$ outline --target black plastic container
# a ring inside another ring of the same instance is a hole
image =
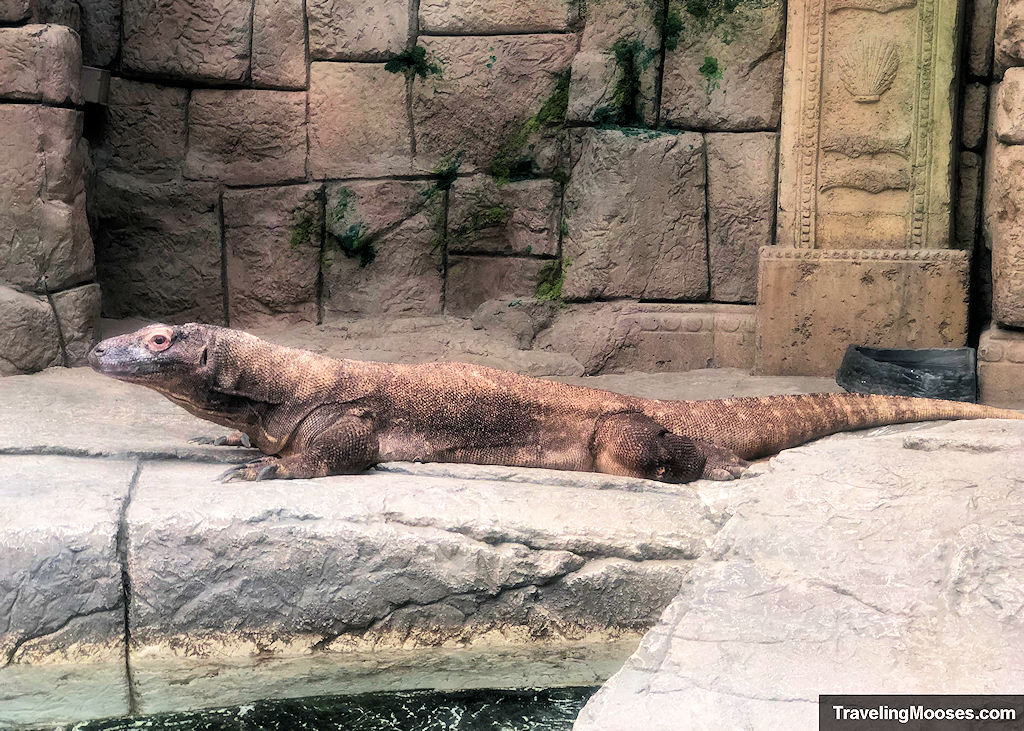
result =
[[[835,381],[849,392],[936,398],[970,402],[977,402],[976,350],[971,348],[931,349],[880,349],[851,345],[847,350]]]

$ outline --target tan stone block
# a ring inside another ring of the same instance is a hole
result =
[[[56,324],[52,309],[44,297],[25,294],[0,284],[0,320],[5,324],[0,330],[0,377],[38,371],[57,363],[60,358]]]
[[[309,118],[310,172],[314,178],[364,177],[409,174],[411,170],[411,136],[406,105],[406,80],[402,74],[385,71],[383,64],[349,63],[324,63],[310,64]]]
[[[965,86],[963,108],[961,120],[961,144],[968,149],[978,149],[985,143],[986,121],[988,106],[988,88],[985,84],[977,83],[972,83]]]
[[[302,89],[306,87],[307,76],[306,57],[306,33],[302,0],[254,0],[251,79],[255,86],[290,89]]]
[[[111,79],[107,107],[107,119],[102,142],[96,151],[99,167],[109,167],[156,180],[167,180],[180,176],[185,156],[188,91],[185,89],[132,81],[115,77]]]
[[[318,60],[383,61],[400,52],[408,45],[410,37],[410,11],[409,0],[379,0],[369,3],[352,0],[307,0],[310,58]]]
[[[831,375],[838,369],[848,344],[887,348],[961,347],[966,340],[968,261],[966,252],[947,250],[800,250],[775,246],[762,248],[759,270],[757,347],[755,371],[771,375]]]
[[[449,201],[447,245],[449,252],[463,252],[505,254],[557,255],[558,250],[561,186],[555,181],[547,179],[518,181],[499,186],[491,176],[477,175],[470,177],[457,179],[451,189]]]
[[[573,59],[567,118],[574,121],[617,123],[635,126],[654,126],[658,114],[656,98],[657,72],[660,36],[654,24],[654,6],[645,0],[603,0],[586,5],[585,25],[581,35],[579,51]],[[629,81],[637,81],[635,99],[626,99],[616,91]]]
[[[53,294],[53,306],[60,324],[61,334],[64,340],[68,366],[86,365],[88,352],[98,340],[101,305],[101,292],[99,284],[92,283]]]
[[[0,174],[0,230],[8,233],[0,238],[0,281],[19,288],[38,292],[65,288],[93,278],[93,250],[85,208],[81,138],[82,114],[76,111],[33,104],[0,104]]]
[[[128,70],[188,79],[237,82],[244,81],[249,71],[251,37],[252,3],[233,0],[123,0],[123,29],[122,66]]]
[[[188,151],[185,162],[185,177],[200,180],[215,180],[230,184],[247,185],[305,180],[306,148],[306,94],[299,92],[242,89],[236,90],[210,90],[198,89],[192,92],[189,109]]]
[[[566,75],[575,50],[576,37],[572,35],[542,34],[480,37],[425,37],[420,40],[429,57],[442,67],[440,78],[415,79],[413,83],[413,126],[416,136],[416,167],[427,172],[457,154],[462,154],[462,172],[489,170],[498,174],[497,168],[528,164],[536,172],[549,172],[560,163],[559,128],[532,128],[530,121],[551,101],[565,90]]]
[[[326,227],[324,274],[324,318],[384,315],[440,315],[442,299],[442,195],[429,182],[387,180],[328,184],[326,192]]]
[[[970,74],[977,77],[988,77],[992,71],[993,52],[996,11],[997,0],[973,0],[973,7],[967,30],[967,68]]]
[[[997,3],[995,16],[993,73],[997,78],[1002,78],[1006,70],[1012,67],[1024,65],[1024,0],[1002,0]]]
[[[772,244],[774,228],[777,139],[776,133],[710,133],[705,136],[707,146],[708,202],[708,245],[711,299],[721,302],[754,302],[756,298],[758,252],[761,247]]]
[[[97,278],[103,290],[103,312],[105,316],[119,318],[137,316],[173,322],[197,321],[224,323],[221,278],[221,236],[218,205],[219,185],[203,183],[152,183],[114,172],[104,172],[99,175],[89,197],[90,216],[96,225]]]
[[[470,315],[479,305],[488,300],[506,298],[526,298],[534,295],[541,280],[541,270],[548,262],[540,259],[481,256],[449,256],[445,307],[446,314]]]
[[[985,171],[985,234],[992,251],[993,298],[992,317],[998,324],[1024,328],[1024,146],[1014,146],[993,142],[989,144],[988,164]]]
[[[0,98],[48,102],[56,104],[83,104],[80,82],[82,57],[79,38],[71,29],[62,25],[26,25],[12,28],[0,28]]]
[[[992,122],[997,140],[1005,144],[1024,144],[1024,67],[1009,68],[1004,75],[1003,81],[996,86],[993,118]]]
[[[582,129],[573,142],[574,167],[565,191],[563,254],[569,264],[562,293],[568,301],[618,297],[690,300],[705,298],[708,291],[705,227],[705,169],[703,136],[696,133],[625,132],[611,129]]]
[[[1003,329],[992,325],[981,334],[978,350],[979,401],[989,405],[1006,408],[1024,408],[1024,332]]]
[[[802,248],[891,249],[908,248],[947,248],[950,242],[955,141],[949,90],[955,87],[960,4],[952,0],[938,0],[912,7],[902,0],[805,0],[788,4],[785,83],[781,129],[777,244]]]
[[[229,321],[235,328],[277,323],[317,322],[316,284],[320,261],[323,218],[323,206],[320,185],[297,185],[293,186],[225,191],[222,199],[227,281]]]
[[[419,24],[421,33],[452,33],[467,34],[525,33],[548,31],[565,31],[577,16],[578,8],[575,0],[422,0],[419,4]]]
[[[682,28],[678,36],[667,40],[661,103],[661,123],[691,129],[738,130],[760,130],[775,129],[779,123],[781,109],[785,10],[782,1],[776,0],[756,5],[747,3],[695,4],[671,0],[669,7],[670,18],[679,18]],[[696,17],[690,13],[691,6],[702,8],[702,14]]]

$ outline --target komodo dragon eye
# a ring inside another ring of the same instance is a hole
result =
[[[171,339],[168,335],[161,333],[155,333],[146,338],[145,345],[152,351],[162,351],[171,345]]]

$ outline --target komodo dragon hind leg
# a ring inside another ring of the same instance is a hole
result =
[[[379,451],[379,440],[369,420],[359,416],[342,416],[325,424],[320,418],[300,428],[296,438],[296,446],[292,452],[284,456],[269,456],[229,469],[217,478],[223,481],[255,481],[269,479],[303,479],[333,475],[359,473],[377,462]]]
[[[695,441],[673,433],[652,419],[638,412],[621,412],[602,417],[598,422],[592,440],[591,449],[596,470],[603,473],[643,478],[673,483],[687,482],[701,477],[704,472],[706,457]]]
[[[206,445],[240,447],[251,448],[252,444],[248,435],[242,432],[233,432],[226,435],[219,436],[215,438],[202,436],[196,437],[189,440],[190,443]]]

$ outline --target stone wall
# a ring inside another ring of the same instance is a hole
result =
[[[772,243],[781,94],[784,6],[777,0],[701,4],[644,0],[433,0],[363,3],[346,0],[172,0],[84,0],[79,20],[86,63],[111,70],[109,100],[87,127],[95,168],[89,207],[105,316],[209,321],[244,326],[381,315],[469,315],[486,300],[544,295],[573,302],[600,299],[750,303],[756,298],[757,248]]]
[[[84,175],[88,154],[82,143],[81,49],[78,35],[64,25],[32,24],[32,9],[27,4],[5,0],[0,3],[0,130],[0,276],[0,376],[38,370],[53,365],[81,364],[92,342],[99,314],[100,292],[94,280],[93,246],[87,221]]]

